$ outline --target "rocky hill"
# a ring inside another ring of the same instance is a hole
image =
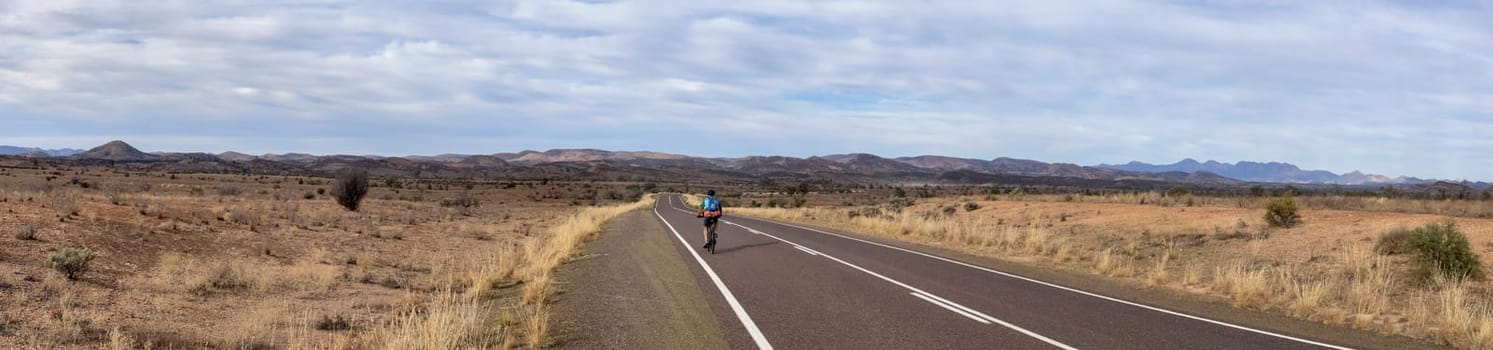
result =
[[[145,161],[156,160],[160,156],[145,153],[122,141],[116,140],[72,156],[77,158],[88,159],[118,161]]]

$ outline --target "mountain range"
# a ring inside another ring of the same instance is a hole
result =
[[[1386,184],[1428,184],[1436,180],[1364,174],[1359,171],[1341,175],[1319,170],[1304,170],[1288,163],[1239,162],[1235,164],[1187,159],[1174,164],[1156,165],[1138,162],[1116,165],[1085,166],[1001,157],[987,160],[930,155],[890,158],[862,153],[802,157],[754,156],[731,158],[714,158],[645,151],[611,151],[592,149],[562,149],[479,155],[452,154],[396,157],[361,155],[315,155],[300,153],[251,155],[232,151],[215,154],[197,153],[143,152],[122,141],[113,141],[91,149],[62,156],[44,156],[36,151],[24,153],[26,158],[48,157],[59,161],[92,164],[101,162],[160,171],[253,173],[272,174],[309,173],[325,174],[351,167],[364,168],[379,176],[407,176],[437,178],[550,178],[669,181],[681,179],[742,182],[777,181],[831,181],[863,183],[1057,184],[1082,187],[1161,188],[1175,183],[1227,187],[1255,182],[1273,183],[1376,186]],[[1482,182],[1468,186],[1483,187]]]
[[[528,179],[551,178],[608,180],[689,181],[723,181],[749,183],[768,181],[813,181],[916,184],[955,183],[1067,184],[1077,186],[1128,188],[1158,188],[1177,183],[1186,183],[1225,186],[1242,182],[1205,172],[1139,172],[1010,158],[998,158],[987,160],[932,156],[888,158],[863,153],[806,157],[756,156],[729,158],[713,158],[644,151],[611,151],[592,149],[562,149],[478,155],[453,154],[395,157],[352,155],[316,155],[297,153],[253,155],[238,152],[208,153],[143,152],[122,141],[112,141],[103,145],[68,156],[47,158],[53,161],[82,164],[100,164],[156,171],[285,174],[301,173],[326,174],[352,167],[367,169],[376,176],[407,176],[433,178],[505,178]]]
[[[52,157],[69,156],[84,152],[83,150],[73,149],[46,149],[31,147],[26,147],[6,146],[0,145],[0,155],[15,155],[31,157]]]
[[[1101,164],[1096,167],[1120,170],[1151,173],[1164,172],[1208,172],[1235,179],[1253,182],[1331,184],[1346,185],[1401,184],[1418,184],[1436,181],[1403,176],[1391,178],[1383,175],[1367,174],[1357,171],[1339,175],[1328,171],[1320,170],[1304,170],[1292,164],[1276,162],[1260,162],[1242,161],[1235,163],[1224,163],[1211,160],[1202,163],[1190,158],[1171,164],[1156,165],[1134,161],[1124,164],[1117,165]]]

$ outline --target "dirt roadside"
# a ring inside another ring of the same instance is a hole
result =
[[[625,214],[607,225],[600,238],[584,245],[584,253],[573,262],[562,266],[558,272],[558,284],[563,292],[554,305],[555,348],[594,349],[724,349],[728,347],[720,325],[711,310],[693,275],[666,235],[658,233],[667,230],[648,212],[637,211]]]

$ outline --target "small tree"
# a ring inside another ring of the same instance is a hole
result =
[[[1458,231],[1454,222],[1448,221],[1443,223],[1431,223],[1412,231],[1406,244],[1415,252],[1415,261],[1426,277],[1436,274],[1446,277],[1459,280],[1467,278],[1482,279],[1483,273],[1479,257],[1471,251],[1470,245],[1465,235]]]
[[[366,171],[350,169],[344,171],[337,176],[331,191],[338,203],[351,211],[357,211],[361,201],[368,192],[368,176]]]
[[[1294,197],[1291,192],[1287,192],[1287,194],[1279,198],[1272,200],[1267,204],[1264,220],[1272,227],[1284,227],[1289,228],[1299,223],[1300,219]]]
[[[94,257],[93,253],[86,249],[77,249],[68,247],[64,247],[49,254],[48,259],[52,268],[62,273],[70,280],[77,280],[82,274],[88,270],[89,265]]]

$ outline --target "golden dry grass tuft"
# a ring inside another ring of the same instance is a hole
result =
[[[223,346],[227,348],[240,349],[254,349],[272,347],[279,341],[275,330],[279,321],[286,312],[283,302],[275,301],[266,301],[247,313],[242,314],[235,324],[224,331],[223,340]]]
[[[499,313],[495,304],[487,301],[459,297],[452,293],[440,293],[436,299],[423,309],[407,311],[397,320],[379,329],[370,336],[373,343],[384,349],[491,349],[498,348],[512,329],[497,322]]]

